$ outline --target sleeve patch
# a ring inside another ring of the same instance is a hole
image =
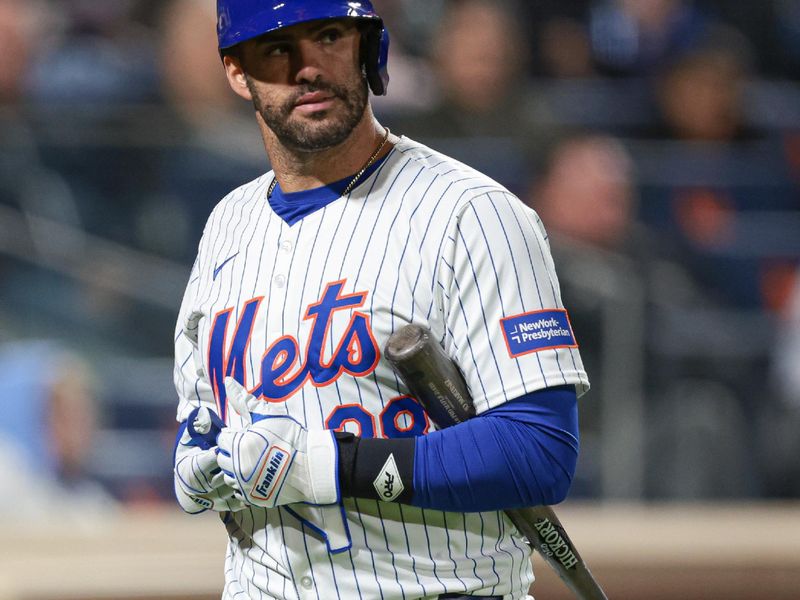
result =
[[[577,348],[577,343],[574,336],[567,312],[563,309],[552,309],[529,312],[500,319],[504,337],[509,354],[513,358],[529,353],[558,348]]]

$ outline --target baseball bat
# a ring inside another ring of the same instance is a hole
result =
[[[445,427],[462,422],[474,416],[475,410],[465,380],[455,363],[448,357],[427,328],[410,323],[391,335],[384,349],[384,354],[413,396],[419,400],[438,427]],[[505,510],[512,522],[580,600],[608,600],[606,595],[592,575],[552,508],[547,506]]]

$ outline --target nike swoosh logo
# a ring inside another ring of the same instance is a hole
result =
[[[217,266],[215,268],[213,272],[213,276],[212,280],[216,280],[217,277],[219,273],[225,265],[235,258],[238,254],[238,251],[237,253],[229,257]]]

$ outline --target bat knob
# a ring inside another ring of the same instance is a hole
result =
[[[390,336],[384,349],[384,353],[388,360],[392,362],[399,362],[417,354],[426,344],[429,338],[430,332],[428,329],[412,323],[404,326]]]
[[[201,407],[192,423],[195,431],[203,436],[211,430],[212,422],[209,410],[205,407]]]
[[[189,415],[187,419],[187,429],[191,437],[192,441],[191,445],[197,446],[205,450],[215,446],[217,436],[225,425],[216,413],[205,407],[197,407]]]

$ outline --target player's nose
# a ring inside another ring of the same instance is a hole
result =
[[[319,79],[323,73],[323,56],[317,44],[312,40],[308,40],[304,39],[299,41],[293,55],[295,78],[296,83],[312,83]]]

